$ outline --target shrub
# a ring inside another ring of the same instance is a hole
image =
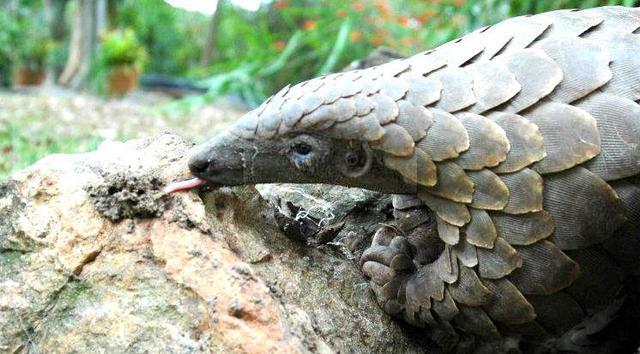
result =
[[[12,70],[12,66],[16,59],[15,46],[16,48],[16,40],[19,30],[19,25],[15,18],[14,18],[5,12],[0,12],[0,86],[5,86],[9,84]]]
[[[55,43],[48,34],[42,32],[42,28],[33,27],[29,27],[27,33],[23,34],[17,53],[17,61],[20,65],[29,67],[31,70],[36,71],[42,70],[48,62],[50,53],[55,49]]]
[[[124,28],[131,28],[135,29],[137,37],[145,46],[151,59],[148,64],[147,71],[157,73],[179,76],[184,76],[188,69],[198,64],[205,37],[208,21],[208,17],[202,14],[177,9],[161,0],[118,0],[117,15],[113,17],[113,26]]]
[[[212,101],[224,94],[238,95],[252,107],[287,84],[293,84],[332,71],[339,70],[352,61],[364,57],[376,47],[385,46],[403,54],[408,55],[437,46],[483,26],[526,13],[536,13],[561,8],[589,7],[611,5],[638,6],[639,0],[525,0],[511,1],[489,0],[485,1],[445,0],[432,1],[416,0],[399,1],[385,0],[364,0],[348,1],[321,0],[313,1],[276,0],[262,5],[258,12],[248,12],[236,7],[229,1],[224,4],[217,41],[217,61],[209,68],[197,68],[192,74],[211,75],[205,82],[212,89],[204,96],[184,101],[189,105]]]
[[[103,37],[99,57],[100,63],[107,68],[113,68],[121,66],[126,66],[131,67],[140,72],[142,72],[147,62],[148,57],[146,50],[137,38],[135,32],[131,29],[117,30],[106,33]]]

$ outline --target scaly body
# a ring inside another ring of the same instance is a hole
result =
[[[436,232],[415,223],[403,229],[381,228],[360,261],[384,310],[410,323],[431,328],[433,336],[448,346],[469,335],[487,341],[518,334],[526,338],[556,338],[556,348],[577,350],[593,344],[591,338],[611,321],[626,290],[625,278],[640,270],[640,239],[636,231],[640,222],[640,73],[640,9],[607,7],[580,11],[560,11],[512,19],[476,31],[460,39],[412,57],[367,69],[334,74],[285,88],[224,133],[202,146],[189,163],[194,175],[215,184],[231,185],[268,182],[327,183],[361,187],[397,194],[393,202],[399,216],[410,218],[426,208],[436,215]],[[591,313],[602,315],[588,323]]]

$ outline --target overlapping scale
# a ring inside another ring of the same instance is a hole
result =
[[[553,91],[563,78],[563,73],[560,67],[543,51],[539,49],[528,48],[524,50],[510,54],[500,55],[496,60],[505,62],[510,71],[514,74],[518,82],[521,86],[521,90],[513,99],[506,103],[501,109],[506,112],[518,113],[534,105]]]
[[[476,98],[473,91],[472,78],[466,71],[460,68],[448,68],[438,71],[428,77],[438,80],[442,83],[442,90],[440,100],[436,103],[435,107],[448,112],[453,112],[461,110],[470,106],[476,103]]]
[[[415,149],[413,154],[408,157],[401,157],[390,155],[385,155],[384,160],[385,166],[399,172],[407,179],[418,184],[428,187],[434,186],[439,179],[438,175],[447,174],[446,168],[438,168],[429,155],[421,150]],[[445,184],[445,180],[441,180],[441,185]]]
[[[479,247],[477,250],[478,256],[478,272],[481,277],[487,279],[499,279],[504,277],[509,274],[514,270],[522,266],[522,258],[512,246],[507,242],[498,236],[492,249],[487,249]]]
[[[479,263],[477,247],[463,239],[455,245],[452,249],[453,253],[458,259],[463,266],[470,268],[475,267]]]
[[[408,90],[405,96],[405,99],[415,105],[425,107],[439,100],[441,96],[442,86],[443,86],[441,81],[431,78],[427,78],[417,73],[413,70],[405,72],[399,78],[408,83]]]
[[[640,100],[640,73],[637,69],[640,65],[640,58],[637,54],[640,50],[640,37],[636,34],[626,33],[622,35],[618,34],[616,40],[612,41],[604,39],[601,43],[607,46],[608,51],[610,52],[612,61],[610,67],[613,74],[611,79],[602,89],[603,93],[608,93],[635,101]]]
[[[555,228],[554,220],[550,213],[543,211],[538,212],[521,215],[512,215],[498,212],[490,214],[497,231],[498,236],[512,245],[529,245],[546,238],[552,234]]]
[[[428,129],[426,136],[416,143],[417,148],[426,152],[432,157],[434,161],[441,161],[453,158],[458,157],[460,153],[466,151],[469,147],[469,136],[463,124],[453,115],[440,109],[429,109],[433,118],[432,126]]]
[[[501,211],[511,214],[524,214],[539,211],[543,209],[543,178],[537,173],[530,169],[526,168],[514,173],[501,175],[500,178],[507,187],[509,191],[509,199],[506,205]]]
[[[536,46],[544,50],[562,70],[563,78],[556,89],[551,93],[550,98],[558,102],[570,103],[587,95],[603,85],[611,79],[612,73],[609,67],[611,57],[606,48],[596,42],[578,37],[559,37],[539,42]]]
[[[443,198],[437,197],[426,191],[422,190],[418,190],[418,197],[432,210],[441,218],[445,221],[453,225],[461,227],[471,220],[471,215],[468,208],[464,204],[451,201]]]
[[[428,110],[421,106],[417,106],[406,100],[401,100],[397,102],[399,111],[398,115],[394,123],[402,127],[407,131],[414,141],[418,141],[427,135],[427,130],[431,127],[433,120],[433,114]]]
[[[499,176],[487,169],[483,169],[479,171],[474,171],[466,172],[473,182],[474,188],[472,201],[470,206],[477,209],[492,210],[503,210],[509,201],[510,192],[507,186]]]
[[[576,167],[567,171],[551,175],[545,178],[544,193],[544,210],[548,211],[556,221],[555,226],[555,231],[550,240],[562,249],[580,249],[603,241],[612,236],[625,220],[625,207],[613,189],[603,180],[586,169],[581,167]]]
[[[415,142],[406,130],[397,124],[391,123],[384,126],[384,135],[378,140],[372,141],[371,146],[394,156],[409,156],[413,154]]]
[[[491,62],[484,62],[467,67],[466,70],[471,74],[473,85],[473,90],[477,101],[474,106],[470,107],[469,111],[476,113],[481,114],[506,102],[515,96],[520,91],[521,86],[516,79],[515,75],[511,72],[505,63],[493,61]]]
[[[601,14],[593,12],[581,11],[578,12],[570,10],[560,10],[539,14],[534,17],[539,18],[543,18],[547,19],[553,24],[545,34],[546,38],[560,37],[569,36],[576,37],[598,25],[602,24],[604,18]]]
[[[281,90],[231,130],[242,138],[270,138],[297,130],[313,130],[336,138],[367,141],[388,168],[398,171],[406,180],[418,184],[417,196],[394,197],[395,216],[412,216],[397,222],[396,227],[428,229],[426,209],[416,212],[424,203],[435,215],[435,228],[442,242],[432,235],[432,242],[413,242],[395,232],[377,232],[372,247],[363,254],[362,269],[372,279],[372,288],[385,310],[412,323],[439,327],[433,333],[456,339],[456,330],[493,339],[504,328],[536,337],[563,333],[585,316],[577,309],[605,305],[620,282],[621,267],[593,253],[602,242],[610,252],[609,238],[627,234],[635,225],[640,189],[628,178],[640,173],[640,107],[635,101],[640,101],[640,36],[640,10],[609,8],[600,10],[566,11],[513,19],[476,31],[460,41],[453,41],[433,51],[371,69],[331,75]],[[439,255],[426,252],[437,243],[445,249]],[[632,219],[620,232],[627,215]],[[579,279],[580,269],[589,275]],[[622,251],[607,254],[628,256]]]
[[[437,230],[440,238],[447,244],[451,245],[455,245],[459,243],[460,237],[460,231],[458,227],[447,222],[437,215],[436,216]]]
[[[601,152],[585,164],[586,168],[607,181],[619,179],[639,174],[640,170],[640,106],[629,99],[623,98],[610,94],[597,94],[591,95],[576,106],[595,117],[600,137]]]
[[[435,163],[437,172],[437,183],[432,187],[425,188],[425,190],[432,194],[454,202],[465,203],[469,203],[472,201],[474,192],[474,187],[472,179],[465,173],[464,169],[455,163],[450,161],[444,161]]]
[[[545,157],[544,140],[537,126],[521,116],[509,113],[497,112],[489,117],[504,130],[510,145],[510,149],[505,160],[491,170],[497,173],[509,173],[516,172],[535,162],[539,161]]]
[[[517,253],[522,256],[523,262],[522,266],[511,273],[508,278],[523,294],[546,295],[554,293],[571,285],[579,275],[579,266],[551,242],[543,240],[528,246],[516,246]]]
[[[489,215],[485,210],[470,208],[471,219],[469,223],[465,228],[466,241],[478,247],[490,249],[494,247],[494,243],[497,237],[497,232],[493,223]]]
[[[476,114],[465,112],[461,112],[456,115],[461,121],[469,136],[470,144],[469,149],[460,155],[455,161],[465,169],[472,170],[479,170],[484,168],[497,166],[501,162],[505,160],[510,148],[510,145],[504,130],[497,124],[491,120]]]
[[[489,303],[483,306],[486,313],[494,320],[507,324],[522,324],[532,321],[537,317],[533,307],[514,285],[504,278],[493,280],[483,279],[483,283],[493,294]]]
[[[533,123],[537,125],[543,138],[544,147],[546,154],[545,158],[533,165],[533,169],[540,173],[549,173],[562,171],[589,160],[597,155],[600,151],[600,136],[595,118],[586,111],[567,104],[550,102],[538,106],[525,116]]]

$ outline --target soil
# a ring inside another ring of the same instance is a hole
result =
[[[102,140],[122,140],[148,137],[167,132],[175,134],[194,142],[201,142],[241,116],[246,109],[236,104],[228,103],[223,100],[212,105],[206,105],[191,111],[171,107],[172,98],[161,93],[144,91],[135,91],[121,98],[103,98],[50,85],[39,86],[10,91],[0,91],[0,123],[20,121],[30,125],[40,125],[57,133],[78,137],[95,136]]]

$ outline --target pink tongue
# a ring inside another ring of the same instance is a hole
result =
[[[195,177],[194,178],[184,181],[175,182],[171,183],[164,187],[163,192],[167,194],[180,191],[184,191],[199,187],[207,183],[205,180]]]

